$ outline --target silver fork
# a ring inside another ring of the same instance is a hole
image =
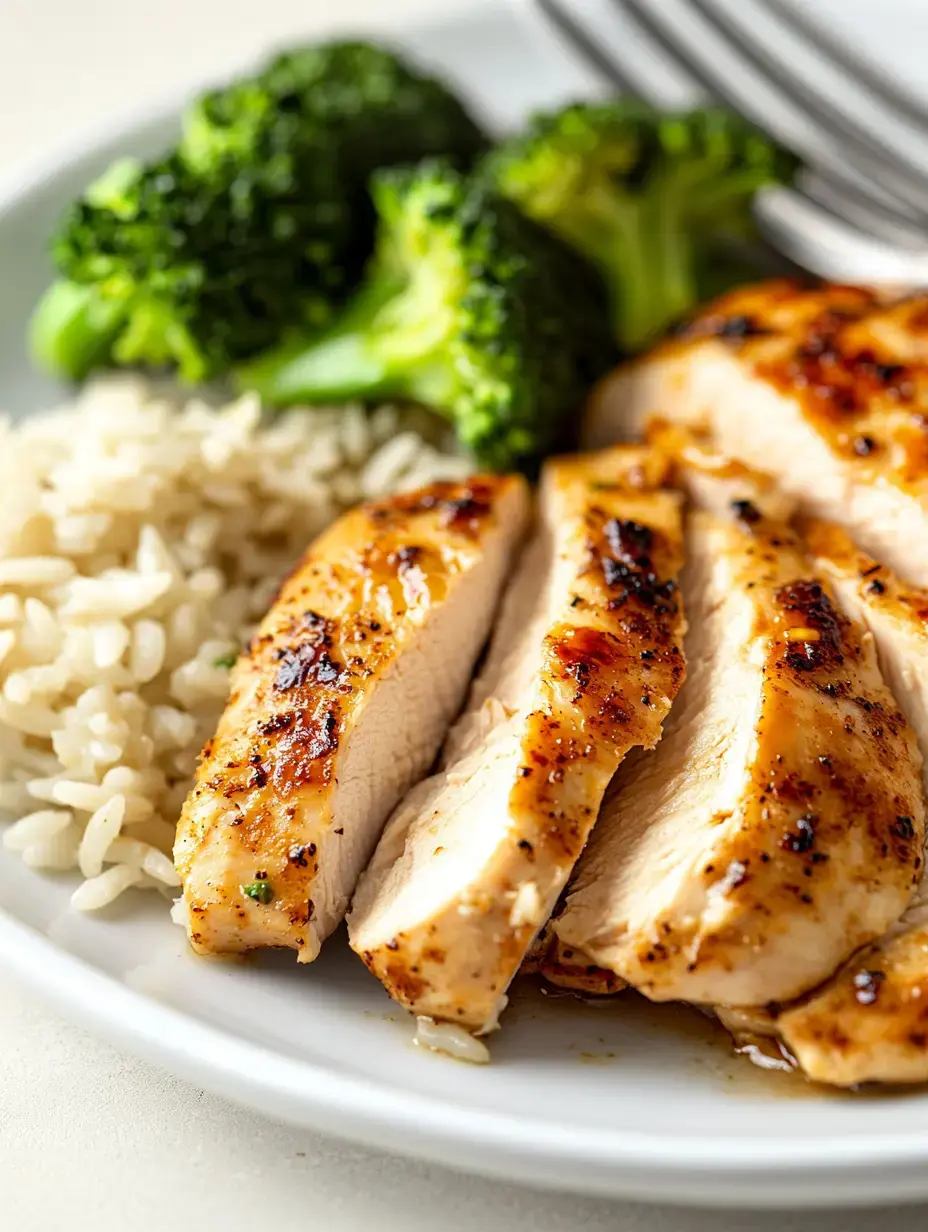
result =
[[[793,188],[772,187],[761,190],[754,204],[759,225],[775,247],[799,264],[829,278],[891,286],[928,285],[928,145],[923,159],[917,158],[919,139],[928,139],[928,108],[788,0],[764,0],[764,4],[739,3],[740,19],[720,0],[612,0],[592,6],[565,0],[530,0],[530,6],[565,48],[578,58],[599,83],[662,106],[669,102],[621,36],[631,31],[702,96],[729,106],[802,157],[805,167]],[[749,27],[745,14],[775,19],[778,41],[820,61],[827,71],[856,88],[851,107],[840,106]],[[879,126],[881,116],[916,132],[911,143],[890,143]],[[866,98],[873,120],[855,101]]]

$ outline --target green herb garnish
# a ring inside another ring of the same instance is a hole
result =
[[[254,882],[240,887],[243,894],[248,897],[265,905],[269,904],[274,896],[273,890],[269,881],[264,880]]]
[[[231,669],[237,661],[238,656],[238,652],[234,650],[221,655],[212,661],[215,668]]]

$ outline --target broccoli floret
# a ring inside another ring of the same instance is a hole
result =
[[[391,397],[421,401],[452,420],[463,443],[489,468],[528,467],[555,443],[593,381],[614,362],[603,287],[591,266],[479,180],[465,177],[443,161],[430,160],[415,168],[382,171],[373,180],[373,199],[380,218],[377,245],[363,284],[340,318],[321,339],[292,338],[275,352],[258,358],[239,373],[240,386],[256,390],[269,404],[316,403]]]
[[[186,111],[179,151],[185,163],[202,175],[224,177],[230,164],[238,176],[247,175],[249,192],[273,205],[278,215],[271,221],[276,232],[306,237],[306,264],[322,286],[328,299],[356,282],[371,251],[375,216],[366,186],[374,169],[440,155],[467,169],[487,147],[487,140],[461,103],[444,84],[413,69],[390,51],[358,41],[314,45],[279,55],[257,75],[204,95]]]
[[[37,308],[32,330],[33,352],[50,370],[78,379],[100,363],[176,365],[183,378],[193,382],[216,375],[277,342],[286,330],[322,327],[359,277],[373,245],[374,219],[365,184],[375,167],[441,152],[467,165],[484,145],[483,136],[457,99],[439,83],[412,70],[388,52],[358,43],[332,43],[279,56],[259,74],[202,97],[187,110],[179,148],[153,164],[121,159],[73,205],[53,241],[51,254],[62,277]]]
[[[110,169],[73,207],[53,243],[52,254],[63,278],[53,285],[37,307],[32,324],[33,353],[53,371],[77,379],[101,363],[176,366],[183,379],[196,382],[228,369],[233,362],[275,343],[285,322],[327,320],[331,308],[320,278],[300,280],[306,268],[305,250],[296,238],[282,243],[276,223],[291,216],[290,209],[262,199],[247,174],[238,176],[234,188],[203,181],[175,154],[152,164],[124,161]],[[326,257],[337,264],[338,252],[329,243]]]
[[[761,185],[791,180],[797,161],[737,116],[711,107],[670,115],[633,100],[621,99],[600,104],[579,104],[533,119],[526,133],[507,142],[489,156],[485,171],[500,191],[531,216],[573,245],[597,266],[609,287],[615,336],[626,353],[641,350],[721,283],[733,284],[752,277],[750,244],[757,240],[751,209],[752,196]]]
[[[264,165],[271,156],[291,161],[287,175],[313,174],[312,165],[301,163],[323,143],[337,152],[341,171],[363,187],[374,168],[434,155],[444,156],[466,168],[486,148],[487,140],[461,103],[442,82],[419,73],[391,52],[367,43],[346,41],[314,45],[281,54],[257,75],[203,95],[185,113],[180,152],[189,165],[203,172],[221,167],[228,157]]]

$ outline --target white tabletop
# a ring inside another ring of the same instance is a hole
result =
[[[0,976],[0,1228],[25,1231],[163,1232],[172,1225],[201,1230],[312,1229],[322,1232],[461,1232],[468,1231],[599,1232],[743,1232],[860,1232],[873,1227],[874,1213],[796,1216],[689,1212],[555,1196],[456,1175],[439,1168],[381,1156],[332,1140],[275,1125],[110,1049],[64,1021]],[[247,56],[266,44],[337,21],[388,20],[399,12],[437,10],[439,0],[60,0],[0,0],[0,174],[70,136]],[[926,1214],[909,1209],[879,1214],[880,1232],[905,1232],[924,1223]]]

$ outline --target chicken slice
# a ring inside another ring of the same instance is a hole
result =
[[[560,941],[553,927],[553,921],[549,921],[539,934],[523,964],[522,975],[541,975],[549,983],[580,995],[595,996],[611,996],[623,991],[628,987],[627,982],[614,972],[592,963],[583,953]],[[557,915],[559,907],[555,906],[553,915]]]
[[[928,591],[906,586],[893,572],[857,549],[850,537],[836,525],[809,518],[800,524],[815,567],[829,583],[845,610],[869,629],[875,640],[881,671],[917,736],[924,760],[928,761]]]
[[[656,752],[631,757],[610,788],[596,828],[552,928],[559,941],[557,955],[612,971],[653,999],[746,1005],[795,997],[828,976],[848,955],[895,923],[908,903],[920,864],[924,828],[920,759],[913,735],[880,677],[870,637],[840,613],[786,525],[765,520],[753,503],[736,500],[734,521],[700,511],[688,517],[683,588],[691,620],[686,649],[690,675]]]
[[[647,443],[665,455],[673,465],[673,482],[684,492],[691,507],[729,520],[734,516],[749,526],[756,514],[773,521],[787,523],[795,516],[797,504],[770,476],[724,454],[710,433],[655,417],[649,421],[645,434]]]
[[[548,462],[541,482],[541,528],[524,555],[506,599],[484,668],[473,686],[468,708],[448,737],[438,774],[416,787],[394,815],[360,884],[348,919],[351,944],[394,998],[418,1014],[459,1024],[476,1033],[491,1030],[504,1003],[506,989],[557,899],[598,814],[602,795],[620,760],[635,746],[652,747],[685,674],[681,643],[684,621],[674,580],[681,563],[680,496],[661,487],[667,464],[643,447]]]
[[[758,513],[780,520],[788,520],[795,511],[795,501],[787,496],[766,476],[720,453],[711,435],[655,418],[648,426],[647,443],[665,455],[673,467],[673,480],[685,493],[691,505],[728,519],[734,510],[750,520]],[[559,939],[554,924],[549,924],[540,933],[524,969],[530,973],[540,973],[551,984],[583,994],[613,995],[628,986],[615,972],[591,962],[588,956]]]
[[[848,1086],[864,1082],[919,1083],[928,1080],[928,901],[923,888],[916,901],[892,930],[877,943],[856,955],[842,970],[807,999],[774,1015],[777,1036],[808,1077],[833,1085]]]
[[[842,524],[864,548],[917,584],[928,585],[928,310],[928,295],[887,305],[869,291],[835,285],[804,290],[786,279],[734,291],[708,307],[676,341],[606,379],[593,398],[585,427],[585,444],[596,448],[637,433],[652,415],[711,429],[724,453],[772,475],[788,493],[800,499],[806,512]]]
[[[815,1080],[843,1086],[869,1081],[905,1083],[928,1081],[928,887],[923,884],[916,898],[899,921],[882,939],[856,954],[840,972],[793,1007],[753,1010],[748,1027],[757,1034],[759,1022],[766,1034],[777,1036],[803,1070]],[[906,588],[892,572],[857,550],[845,532],[829,524],[812,520],[803,527],[817,569],[827,578],[844,606],[868,626],[875,639],[883,672],[919,738],[923,753],[928,749],[928,592]],[[723,1009],[718,1016],[736,1034],[745,1028],[745,1021]],[[895,825],[906,834],[915,826],[911,818],[900,815]]]
[[[500,591],[528,519],[528,489],[522,478],[490,476],[459,483],[442,483],[351,511],[322,534],[293,572],[232,674],[230,698],[214,739],[207,746],[179,823],[174,858],[183,883],[192,946],[201,953],[234,952],[264,946],[294,947],[301,961],[310,961],[343,915],[357,880],[393,807],[429,768],[462,701],[476,658],[487,636]]]

